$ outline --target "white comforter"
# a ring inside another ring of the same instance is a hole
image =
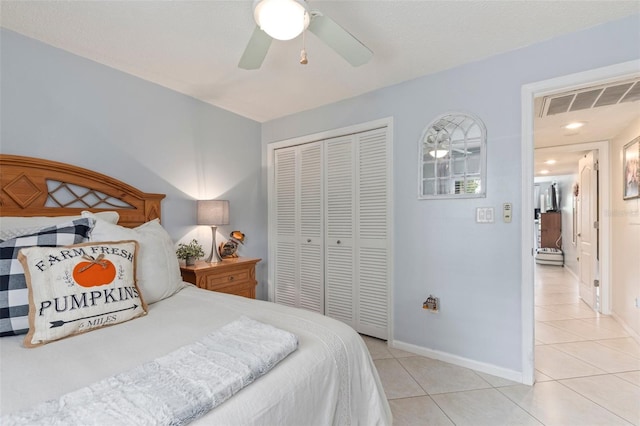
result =
[[[363,341],[350,327],[334,320],[306,311],[188,287],[171,297],[152,305],[147,316],[128,322],[31,349],[22,348],[22,336],[0,338],[0,404],[2,414],[27,408],[35,404],[61,395],[167,354],[244,315],[294,333],[299,339],[299,348],[267,374],[200,419],[194,424],[239,425],[391,424],[391,414],[377,374]]]

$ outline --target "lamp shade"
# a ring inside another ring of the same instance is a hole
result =
[[[200,225],[216,226],[221,225],[229,225],[229,200],[197,200],[197,224]]]

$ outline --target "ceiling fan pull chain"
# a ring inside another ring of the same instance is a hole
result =
[[[300,64],[304,65],[308,64],[307,53],[306,54],[305,43],[305,36],[306,30],[305,28],[302,32],[302,49],[300,55]]]

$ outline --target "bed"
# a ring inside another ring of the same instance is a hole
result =
[[[23,346],[24,334],[0,337],[0,414],[4,416],[24,410],[141,365],[187,345],[242,317],[247,317],[292,333],[297,337],[297,348],[265,374],[198,419],[192,424],[240,425],[391,424],[391,413],[377,373],[362,338],[347,325],[321,315],[268,302],[208,291],[181,282],[174,292],[153,294],[146,314],[128,321],[83,333],[32,348]],[[1,189],[0,194],[1,220],[11,225],[9,218],[75,216],[87,211],[118,214],[122,235],[128,235],[124,229],[143,229],[161,218],[161,194],[147,194],[108,176],[70,165],[27,157],[0,154]],[[143,299],[147,290],[140,286]]]

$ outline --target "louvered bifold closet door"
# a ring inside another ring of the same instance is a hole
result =
[[[274,263],[275,299],[276,303],[297,307],[299,291],[297,267],[298,263],[297,205],[296,164],[296,147],[280,149],[275,151],[275,174],[274,178],[275,194],[275,242],[276,246]]]
[[[298,171],[299,193],[299,263],[298,261],[300,290],[299,303],[300,307],[324,314],[324,257],[323,232],[324,228],[322,171],[322,144],[318,142],[299,146],[299,167]]]
[[[354,237],[355,191],[354,144],[351,136],[327,140],[325,146],[325,212],[326,216],[325,247],[325,314],[348,324],[355,328],[354,298],[355,294],[354,279]]]
[[[364,334],[383,339],[388,339],[388,308],[390,271],[388,249],[389,235],[389,212],[390,206],[389,197],[390,185],[388,160],[387,128],[356,134],[357,153],[356,198],[357,241],[356,245],[357,281],[357,303],[356,330]]]

